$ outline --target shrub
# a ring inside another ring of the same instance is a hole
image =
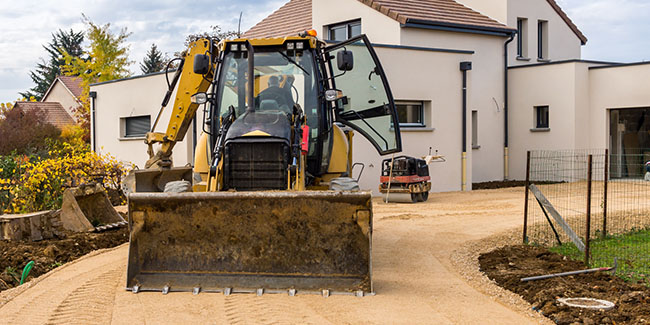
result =
[[[0,189],[4,188],[4,200],[0,191],[0,203],[6,213],[24,213],[36,211],[56,209],[61,207],[63,193],[66,188],[99,181],[105,187],[119,189],[121,184],[121,179],[127,173],[124,165],[113,157],[108,155],[100,155],[88,150],[87,145],[79,146],[74,146],[66,142],[51,142],[47,158],[36,158],[31,160],[27,158],[19,158],[10,176],[0,172]]]
[[[44,151],[47,151],[47,139],[55,140],[59,138],[61,131],[51,124],[46,122],[46,117],[44,112],[40,109],[36,109],[24,110],[20,108],[14,108],[3,110],[0,120],[0,151],[0,155],[21,154],[33,154],[42,155]]]

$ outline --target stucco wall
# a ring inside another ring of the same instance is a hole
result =
[[[503,24],[508,24],[507,15],[508,0],[456,0],[456,1],[497,21]]]
[[[511,151],[510,169],[512,178],[521,179],[525,178],[525,164],[526,150],[546,149],[551,150],[576,149],[602,149],[610,147],[609,110],[619,108],[637,108],[650,107],[650,93],[647,86],[650,82],[650,64],[600,68],[605,65],[586,62],[571,62],[567,63],[515,68],[509,70],[510,84],[510,107]],[[535,122],[534,106],[549,105],[549,120],[550,132],[531,132]]]
[[[576,64],[570,63],[530,67],[525,67],[509,70],[509,119],[510,141],[510,179],[525,179],[526,151],[544,149],[574,149],[576,137],[575,128],[576,124],[575,95],[576,97],[575,74]],[[549,132],[531,132],[535,127],[535,113],[534,106],[549,105]]]
[[[592,140],[592,147],[599,148],[605,148],[609,146],[609,109],[624,108],[633,108],[650,107],[650,93],[649,89],[650,81],[650,64],[602,68],[589,70],[590,111],[592,112],[590,118],[590,137]]]
[[[548,21],[548,59],[555,61],[570,59],[577,59],[581,58],[581,41],[565,22],[550,5],[546,0],[512,0],[508,2],[507,15],[507,25],[513,28],[517,28],[517,18],[528,18],[527,39],[527,49],[529,61],[516,60],[517,52],[517,38],[509,46],[509,59],[510,65],[520,65],[524,64],[537,63],[538,39],[538,30],[537,26],[538,20],[544,20]]]
[[[42,98],[44,102],[59,102],[66,111],[74,118],[74,108],[78,107],[79,105],[75,98],[65,86],[61,82],[57,80],[53,87],[50,90],[46,97]]]
[[[394,20],[358,1],[342,0],[314,0],[312,3],[312,22],[313,28],[317,31],[320,38],[324,39],[328,38],[326,26],[338,23],[352,20],[361,19],[361,27],[362,33],[367,35],[372,42],[386,44],[399,44],[399,23]]]
[[[151,115],[151,123],[153,123],[160,108],[160,104],[167,88],[164,74],[157,74],[114,82],[92,85],[90,90],[98,92],[95,101],[95,136],[97,152],[109,153],[120,160],[131,163],[143,168],[148,156],[146,152],[147,148],[142,138],[132,138],[126,139],[120,137],[120,117]],[[182,166],[188,163],[193,163],[191,143],[193,139],[189,131],[184,140],[176,145],[174,149],[173,160],[175,166]],[[175,92],[173,93],[170,103],[161,117],[156,130],[160,132],[165,132],[169,120]],[[198,119],[203,118],[200,113]]]
[[[466,33],[457,33],[407,28],[401,28],[401,45],[434,48],[474,50],[474,54],[454,53],[377,47],[376,50],[386,73],[395,99],[424,101],[428,121],[426,130],[414,128],[402,128],[403,154],[418,157],[427,155],[430,147],[445,156],[446,162],[431,164],[430,169],[432,177],[433,191],[453,191],[461,189],[462,115],[462,74],[459,67],[461,61],[473,62],[473,70],[468,72],[468,98],[467,113],[468,189],[472,189],[470,183],[503,179],[503,79],[502,46],[504,38]],[[372,147],[361,135],[357,133],[354,144],[354,160],[365,164],[366,168],[360,182],[361,188],[373,190],[377,194],[378,181],[381,170],[381,160],[390,156],[380,157]],[[471,150],[471,110],[479,111],[479,149]]]

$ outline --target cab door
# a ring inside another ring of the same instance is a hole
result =
[[[335,101],[335,120],[349,126],[361,134],[370,141],[381,155],[397,152],[401,152],[401,139],[395,104],[385,75],[377,56],[368,39],[364,34],[346,41],[325,48],[325,56],[329,64],[330,76],[329,88],[341,91],[342,97]],[[347,67],[339,68],[339,62],[344,55],[349,58],[351,52],[353,65]]]

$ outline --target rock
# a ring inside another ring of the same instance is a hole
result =
[[[611,324],[612,322],[610,318],[609,317],[605,317],[601,319],[601,324]]]
[[[43,254],[48,257],[53,258],[55,258],[58,251],[57,247],[54,245],[49,245],[43,250]]]
[[[595,321],[589,318],[583,318],[582,322],[583,322],[584,325],[594,325],[596,324]]]
[[[620,302],[631,303],[640,302],[644,294],[644,292],[640,291],[634,291],[622,295],[619,299]]]

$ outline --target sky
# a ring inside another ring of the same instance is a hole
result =
[[[225,30],[237,30],[239,13],[244,12],[240,28],[244,32],[289,0],[196,0],[192,1],[172,0],[145,1],[139,0],[68,0],[62,1],[40,0],[0,0],[0,102],[9,102],[19,99],[19,93],[34,86],[28,74],[42,58],[47,59],[47,54],[42,46],[51,40],[51,34],[59,29],[81,31],[86,29],[82,21],[82,13],[99,26],[110,22],[112,30],[117,34],[122,27],[132,33],[127,42],[130,60],[136,62],[129,67],[134,76],[140,74],[139,65],[153,42],[161,51],[169,55],[182,50],[186,35],[210,30],[210,26],[219,25]],[[589,40],[582,52],[583,59],[623,62],[634,62],[650,60],[650,0],[556,0]]]

